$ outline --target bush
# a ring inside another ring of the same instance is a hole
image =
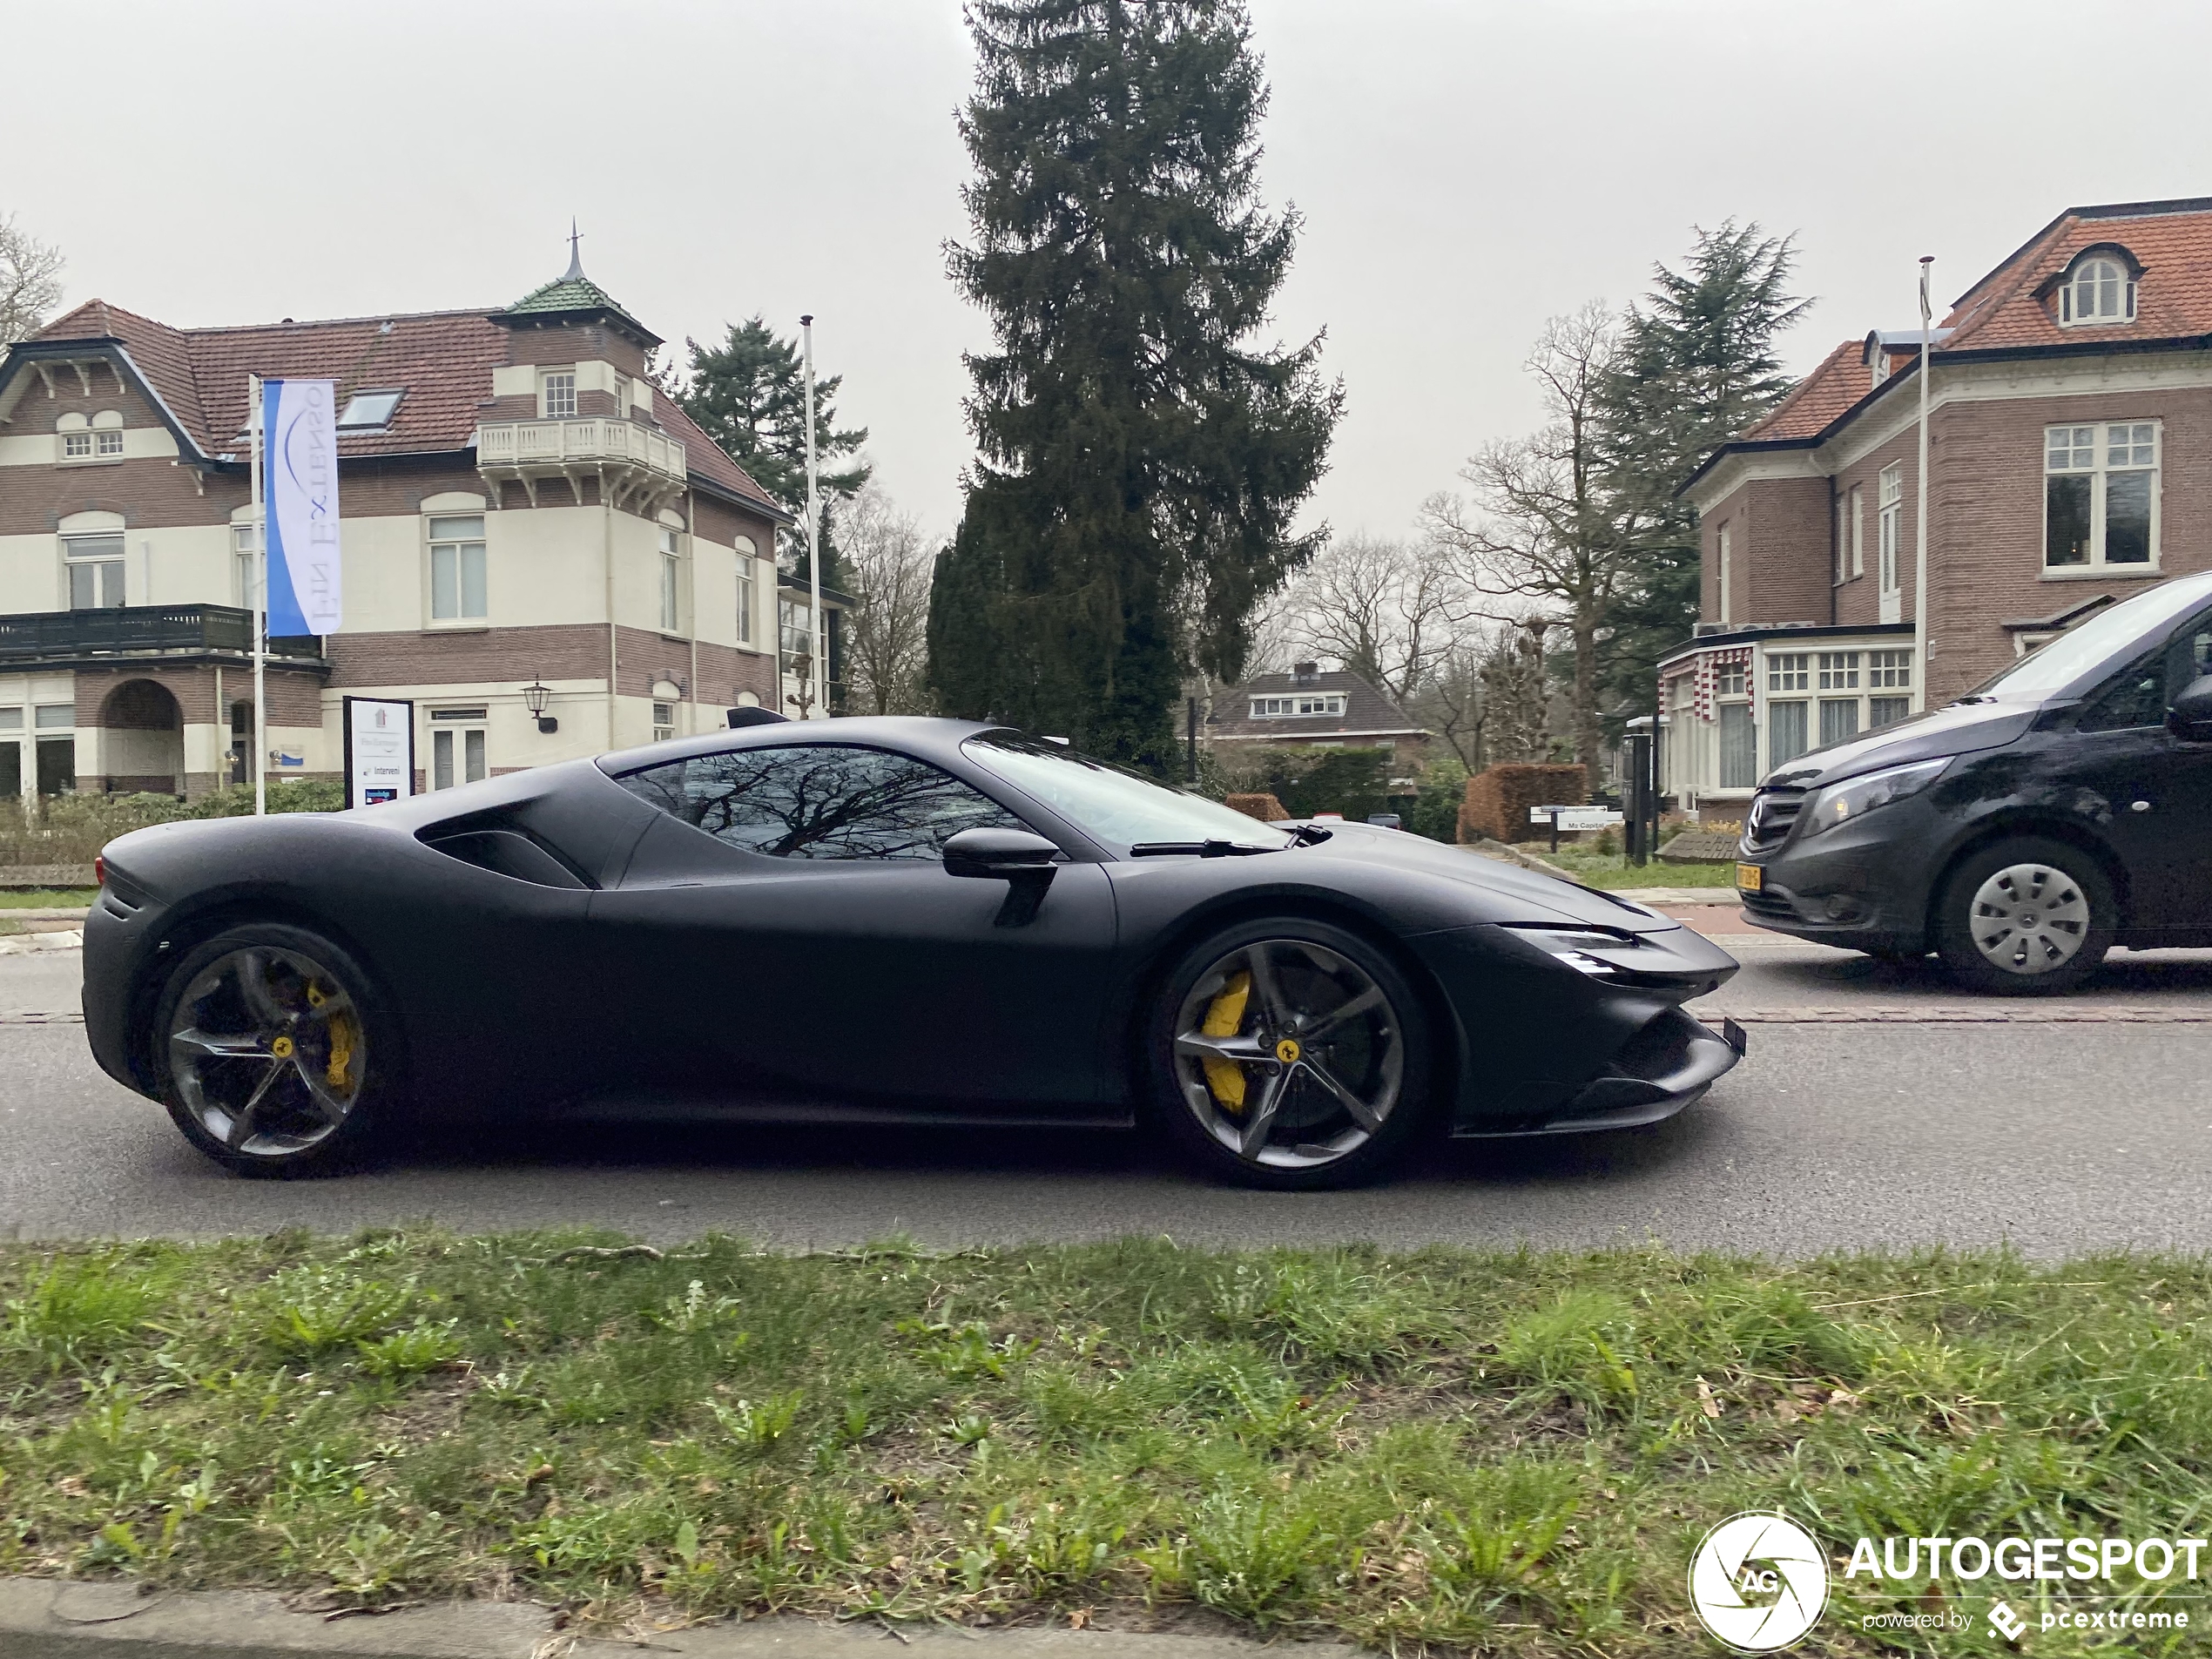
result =
[[[124,834],[156,824],[185,819],[248,815],[253,812],[254,794],[252,786],[233,784],[189,803],[162,793],[59,795],[44,799],[35,817],[26,818],[20,798],[0,799],[0,866],[89,865],[106,844]],[[270,813],[332,812],[344,809],[344,788],[337,780],[293,779],[270,782],[267,804]]]
[[[1336,812],[1354,821],[1389,810],[1388,759],[1384,751],[1373,748],[1340,749],[1270,749],[1248,758],[1234,769],[1235,792],[1270,794],[1280,801],[1292,818],[1308,818],[1319,812]]]
[[[1421,773],[1418,789],[1405,815],[1404,827],[1410,832],[1448,844],[1456,840],[1459,810],[1464,796],[1468,771],[1454,756],[1432,761]]]

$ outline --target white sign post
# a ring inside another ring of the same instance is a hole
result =
[[[1622,811],[1600,806],[1552,805],[1529,808],[1530,824],[1550,823],[1550,851],[1558,851],[1560,832],[1600,829],[1623,823],[1624,819]]]
[[[413,793],[415,768],[413,702],[347,697],[342,699],[347,808],[354,808],[408,798]]]

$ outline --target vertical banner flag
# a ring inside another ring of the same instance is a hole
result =
[[[272,637],[335,634],[341,627],[340,520],[334,422],[334,382],[328,380],[272,380],[263,382],[267,632]]]

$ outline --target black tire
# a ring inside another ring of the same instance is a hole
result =
[[[185,953],[161,989],[147,1042],[162,1100],[183,1135],[205,1155],[241,1174],[281,1177],[329,1173],[350,1166],[392,1115],[401,1062],[395,1021],[367,972],[344,948],[320,934],[293,926],[264,923],[233,926]]]
[[[1382,1174],[1434,1119],[1428,1022],[1414,986],[1385,952],[1349,930],[1311,919],[1257,920],[1220,931],[1184,953],[1159,988],[1146,1033],[1144,1059],[1150,1103],[1169,1139],[1197,1167],[1220,1180],[1271,1190],[1300,1190],[1355,1185]],[[1232,1062],[1202,1057],[1178,1046],[1202,1039],[1253,1055]],[[1216,1084],[1209,1063],[1230,1063],[1243,1084]],[[1249,1155],[1232,1143],[1257,1127],[1258,1149]],[[1258,973],[1275,988],[1273,1012]],[[1239,972],[1248,982],[1241,996],[1233,988]],[[1237,1029],[1204,1034],[1218,1022]],[[1301,1047],[1300,1030],[1320,1034]],[[1221,1090],[1237,1093],[1233,1107]]]
[[[1993,844],[1969,855],[1949,873],[1937,898],[1932,929],[1938,954],[1956,981],[1980,993],[2013,995],[2057,995],[2074,989],[2097,970],[2114,941],[2118,911],[2111,883],[2096,859],[2071,844],[2038,837],[2017,837]]]

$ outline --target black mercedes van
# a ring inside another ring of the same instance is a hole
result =
[[[2018,994],[2066,990],[2094,971],[2109,947],[2212,946],[2212,573],[2172,579],[2094,615],[1946,706],[1789,761],[1762,780],[1744,826],[1737,882],[1746,920],[1798,937],[1898,958],[1936,951],[1959,980],[1986,991]]]

